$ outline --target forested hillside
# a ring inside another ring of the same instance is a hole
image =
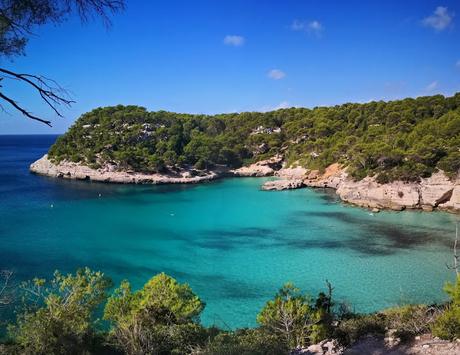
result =
[[[193,165],[199,169],[211,169],[218,164],[236,167],[281,153],[289,164],[299,164],[305,167],[322,169],[335,161],[346,165],[354,178],[360,179],[368,175],[376,175],[381,183],[399,179],[411,181],[431,175],[438,167],[453,177],[460,170],[460,93],[447,98],[440,95],[387,102],[380,101],[363,104],[345,104],[332,107],[292,108],[263,113],[253,112],[212,115],[179,114],[165,111],[149,112],[144,108],[136,106],[120,106],[99,108],[81,116],[65,135],[61,136],[50,150],[49,157],[57,161],[66,160],[83,163],[96,168],[111,162],[120,169],[148,172],[162,172],[173,166]]]

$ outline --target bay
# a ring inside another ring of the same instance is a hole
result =
[[[327,279],[333,284],[335,299],[350,304],[355,311],[369,312],[399,304],[440,302],[446,299],[441,289],[445,281],[453,278],[453,274],[445,266],[452,261],[452,248],[458,216],[442,212],[426,213],[416,211],[371,213],[367,210],[343,204],[338,200],[333,191],[306,189],[277,192],[260,191],[260,186],[266,178],[231,178],[195,185],[134,186],[60,180],[29,174],[28,166],[47,151],[57,136],[0,136],[0,269],[13,269],[17,280],[51,276],[55,269],[72,273],[76,268],[86,266],[103,271],[117,283],[126,278],[137,288],[158,272],[165,272],[183,282],[187,282],[207,304],[201,320],[207,325],[215,324],[225,328],[255,326],[256,314],[284,282],[291,281],[313,295],[325,289]]]

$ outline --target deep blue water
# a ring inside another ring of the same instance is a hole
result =
[[[117,282],[126,277],[138,288],[155,274],[163,271],[190,285],[207,304],[202,318],[204,323],[231,327],[254,326],[257,312],[285,281],[292,281],[313,295],[324,288],[326,279],[332,282],[337,299],[347,301],[358,311],[367,312],[402,303],[443,301],[442,285],[453,276],[444,264],[451,262],[451,249],[457,216],[445,213],[397,212],[383,212],[373,215],[366,210],[342,204],[331,191],[306,189],[278,192],[262,192],[259,187],[265,179],[253,178],[232,178],[199,185],[140,186],[114,185],[53,179],[29,174],[28,166],[47,151],[57,136],[0,136],[0,268],[14,269],[17,280],[49,276],[56,268],[67,273],[85,265],[104,271]]]

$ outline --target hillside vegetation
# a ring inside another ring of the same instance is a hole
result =
[[[439,95],[387,102],[380,101],[361,104],[350,103],[331,107],[301,108],[292,108],[263,113],[251,112],[211,115],[181,114],[163,111],[149,112],[144,107],[132,106],[119,106],[98,108],[81,116],[69,130],[50,148],[49,157],[56,161],[66,160],[83,163],[95,168],[111,163],[119,169],[147,172],[163,172],[173,167],[193,166],[198,169],[211,169],[216,165],[225,165],[234,168],[281,153],[289,164],[295,163],[311,169],[323,169],[331,163],[338,162],[347,166],[353,177],[358,180],[368,175],[375,175],[381,183],[396,180],[415,181],[421,177],[428,177],[437,169],[442,169],[453,178],[460,170],[460,92],[451,97]]]

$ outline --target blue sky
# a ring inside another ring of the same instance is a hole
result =
[[[0,113],[0,134],[63,133],[79,115],[96,107],[120,104],[137,104],[155,110],[197,113],[215,113],[253,110],[262,111],[280,107],[301,106],[309,107],[436,94],[450,95],[460,90],[460,1],[261,1],[253,0],[231,1],[156,1],[127,0],[127,10],[113,17],[113,27],[107,31],[99,21],[82,25],[76,17],[60,25],[50,25],[37,29],[27,48],[27,55],[11,61],[3,59],[1,65],[17,71],[43,74],[54,79],[71,92],[76,103],[69,109],[63,109],[64,118],[57,117],[30,91],[13,83],[9,91],[34,113],[53,121],[53,128],[26,119],[12,110]]]

